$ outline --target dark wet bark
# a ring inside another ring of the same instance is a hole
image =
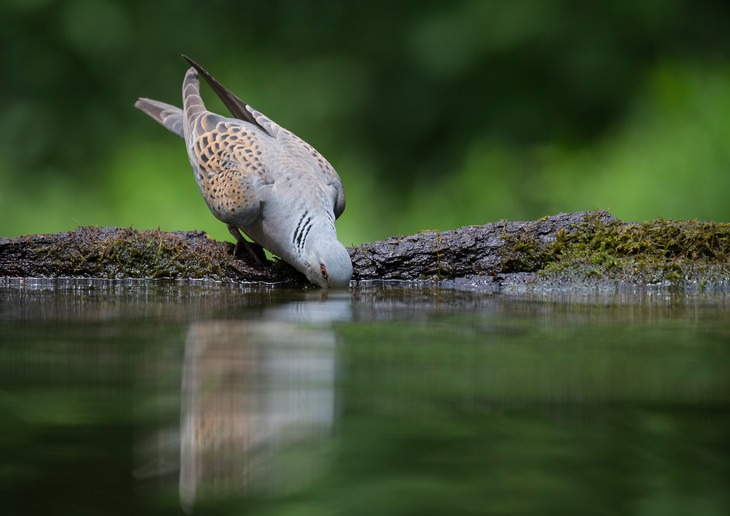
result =
[[[355,280],[408,280],[475,281],[492,286],[516,281],[524,283],[552,281],[567,282],[595,279],[643,284],[674,280],[727,283],[730,246],[730,224],[659,221],[638,224],[620,222],[606,212],[581,212],[558,215],[528,222],[499,222],[440,232],[431,231],[364,244],[350,249]],[[262,267],[234,257],[232,243],[213,241],[200,232],[166,232],[113,228],[81,227],[71,232],[0,239],[0,277],[61,277],[205,279],[242,282],[261,282],[299,286],[307,284],[303,277],[284,262],[270,262]]]
[[[430,231],[407,236],[389,238],[385,240],[361,245],[351,250],[354,268],[354,279],[362,280],[381,279],[415,280],[432,278],[443,279],[452,279],[477,275],[494,275],[519,272],[536,272],[542,263],[535,255],[536,249],[555,242],[558,231],[571,233],[580,230],[586,215],[593,216],[606,223],[617,220],[606,212],[558,214],[558,215],[530,222],[515,222],[503,221],[477,226],[469,226],[442,232]]]

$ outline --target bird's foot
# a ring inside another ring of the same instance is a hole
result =
[[[233,256],[242,260],[250,258],[253,264],[258,267],[263,267],[269,262],[266,258],[266,253],[264,253],[264,248],[255,242],[250,242],[241,234],[241,230],[237,227],[231,224],[228,225],[228,230],[236,239],[236,247],[233,248]]]
[[[268,263],[262,246],[254,242],[249,242],[243,235],[237,226],[232,225],[228,225],[228,230],[236,238],[236,243],[233,254],[237,258],[247,261],[249,258],[254,266],[263,267]]]
[[[236,244],[233,253],[235,257],[247,261],[249,261],[254,265],[261,267],[265,266],[268,262],[265,255],[263,248],[259,245],[253,242],[250,242],[244,239],[239,239]]]

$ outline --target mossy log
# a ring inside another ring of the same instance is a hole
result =
[[[356,246],[349,249],[354,269],[353,280],[402,280],[475,281],[496,286],[510,282],[563,286],[610,281],[637,285],[658,284],[688,284],[729,286],[730,282],[730,223],[659,220],[641,223],[621,222],[605,211],[562,214],[528,222],[505,221],[441,232],[429,231]],[[213,241],[201,232],[142,231],[126,228],[81,227],[71,232],[0,239],[0,277],[58,277],[207,279],[211,280],[305,286],[307,281],[289,265],[277,260],[263,266],[255,266],[232,256],[232,243]]]

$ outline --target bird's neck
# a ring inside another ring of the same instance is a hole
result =
[[[293,251],[300,257],[306,257],[316,245],[318,247],[324,243],[333,241],[337,241],[336,228],[335,230],[334,217],[330,214],[325,214],[320,213],[311,216],[308,214],[303,218],[301,226],[297,225],[291,235],[291,242]]]
[[[296,212],[282,220],[280,225],[276,232],[270,228],[265,234],[276,234],[280,236],[275,241],[269,239],[267,248],[289,263],[299,263],[306,259],[314,246],[337,239],[333,215],[325,212],[305,209]]]

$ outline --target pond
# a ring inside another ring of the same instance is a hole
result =
[[[430,284],[372,284],[330,293],[208,283],[0,279],[0,489],[3,515],[329,514],[729,514],[730,505],[730,295],[645,290],[610,294],[590,292],[506,295],[441,288]]]

